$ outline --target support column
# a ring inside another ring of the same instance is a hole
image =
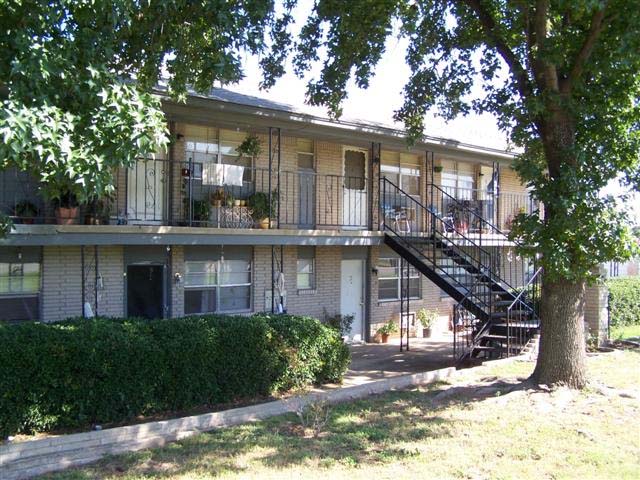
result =
[[[608,339],[608,325],[609,321],[608,314],[608,288],[602,281],[598,281],[597,283],[591,286],[587,286],[585,292],[585,303],[584,322],[587,332],[586,338],[593,337],[597,340],[597,345],[599,346],[605,343]]]
[[[381,142],[372,142],[371,147],[371,151],[369,163],[369,193],[368,197],[369,207],[369,219],[368,226],[369,230],[380,230],[380,175],[381,153]]]

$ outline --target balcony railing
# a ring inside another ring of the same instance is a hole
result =
[[[115,190],[109,198],[78,207],[77,224],[103,224],[168,225],[223,228],[258,228],[262,225],[275,228],[318,229],[348,228],[367,229],[370,222],[370,180],[364,177],[318,174],[313,172],[284,170],[270,173],[267,168],[230,166],[156,159],[139,161],[133,168],[119,170],[115,176]],[[498,195],[481,190],[441,187],[446,194],[440,202],[429,202],[429,190],[421,202],[438,210],[444,218],[450,217],[465,222],[462,216],[467,215],[465,231],[479,234],[482,227],[477,219],[482,218],[502,231],[509,232],[514,217],[521,211],[532,213],[537,207],[527,194],[502,192]],[[16,223],[56,223],[55,209],[51,203],[43,200],[39,185],[27,173],[8,170],[0,172],[0,211],[11,216]],[[396,221],[399,228],[425,233],[428,229],[420,212],[410,211],[389,195],[380,206],[380,213],[388,221]],[[269,191],[273,199],[270,222],[261,222],[255,205],[256,193],[263,193],[267,211]],[[459,212],[451,211],[460,203],[465,207]]]
[[[116,189],[109,198],[78,207],[77,223],[98,224],[176,225],[182,226],[226,228],[259,228],[263,225],[272,228],[346,228],[363,229],[368,227],[369,181],[363,177],[317,174],[312,172],[276,171],[260,168],[149,159],[138,161],[135,167],[118,171],[115,176]],[[0,172],[0,211],[10,215],[16,223],[56,223],[55,208],[41,198],[39,186],[26,174],[13,171]],[[262,200],[262,211],[269,212],[269,198],[272,198],[270,222],[262,222],[255,202]]]

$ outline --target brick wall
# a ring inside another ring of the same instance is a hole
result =
[[[82,312],[82,294],[81,290],[82,280],[80,247],[72,246],[47,246],[43,248],[42,269],[42,319],[46,322],[58,321],[73,316],[80,316]]]
[[[425,277],[421,275],[421,299],[414,299],[410,300],[410,311],[415,312],[422,308],[433,310],[437,310],[440,316],[438,323],[432,327],[435,335],[441,334],[448,331],[449,325],[449,320],[453,301],[449,296],[441,298],[440,289],[433,283]],[[385,323],[391,320],[399,322],[400,307],[400,301],[378,301],[378,277],[374,274],[371,280],[371,304],[370,333],[372,340],[375,336],[376,330]],[[371,247],[371,262],[373,266],[377,265],[381,251],[381,247]],[[420,334],[422,327],[418,324],[417,328]]]

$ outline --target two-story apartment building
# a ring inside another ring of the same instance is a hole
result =
[[[7,321],[34,320],[50,322],[83,315],[165,317],[212,312],[284,311],[324,318],[338,314],[354,316],[350,339],[370,341],[382,323],[403,319],[404,331],[415,332],[415,313],[419,308],[436,309],[444,324],[459,332],[468,327],[468,317],[504,318],[509,307],[522,320],[522,288],[529,287],[535,269],[516,255],[507,235],[514,216],[535,207],[511,167],[512,153],[427,136],[409,149],[401,131],[379,125],[334,121],[302,113],[288,106],[215,88],[209,96],[191,95],[185,105],[165,99],[164,108],[172,139],[168,152],[139,161],[134,168],[119,170],[113,197],[80,208],[74,224],[57,224],[53,207],[44,200],[27,172],[0,172],[0,208],[15,219],[15,230],[0,242],[0,318]],[[257,139],[260,151],[256,156],[237,152],[246,139]],[[270,221],[261,221],[259,211],[270,212]]]

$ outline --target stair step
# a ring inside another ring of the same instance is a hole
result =
[[[539,321],[535,320],[531,320],[527,321],[510,322],[508,325],[506,322],[496,323],[492,323],[492,326],[497,327],[523,328],[539,328]]]
[[[511,311],[511,315],[512,321],[522,321],[522,317],[531,317],[531,312],[523,310],[519,310],[517,311]],[[491,313],[491,318],[495,318],[497,319],[502,318],[506,318],[509,312],[505,311],[496,311]],[[518,316],[517,320],[513,316]],[[529,318],[524,321],[531,319]]]

